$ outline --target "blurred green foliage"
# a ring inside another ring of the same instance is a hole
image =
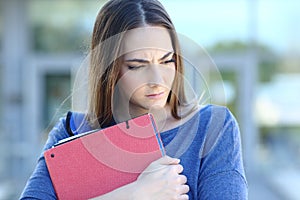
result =
[[[29,22],[31,34],[31,40],[33,49],[35,52],[48,53],[73,53],[85,51],[88,47],[95,18],[99,10],[105,1],[103,0],[91,0],[87,1],[75,0],[77,1],[69,0],[61,0],[57,1],[45,0],[29,0],[28,7]]]
[[[238,82],[236,74],[234,71],[221,71],[222,79],[225,81],[231,82],[233,87],[234,87],[234,91],[236,91],[236,93],[238,93]],[[226,104],[227,102],[226,106],[232,111],[230,112],[234,113],[235,115],[239,114],[237,112],[237,99],[238,95],[239,94],[235,94],[235,98],[231,101],[227,101]]]
[[[67,25],[63,27],[58,27],[40,24],[35,24],[33,28],[32,27],[33,33],[33,45],[34,51],[38,52],[49,53],[55,53],[72,52],[72,53],[80,51],[81,52],[85,52],[88,48],[89,43],[90,33],[83,31],[81,27],[77,26],[73,26]]]
[[[269,82],[272,78],[275,73],[277,73],[279,67],[280,61],[279,57],[277,56],[275,52],[272,51],[272,49],[262,44],[251,45],[242,41],[220,41],[208,49],[212,53],[222,54],[231,53],[236,54],[234,53],[240,54],[247,53],[251,48],[255,48],[256,53],[258,60],[258,81],[261,82]],[[226,75],[228,79],[232,79],[227,75]]]

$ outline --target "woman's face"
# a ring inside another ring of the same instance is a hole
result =
[[[175,75],[176,70],[175,67],[174,52],[170,36],[167,30],[163,28],[147,26],[145,27],[133,30],[126,33],[125,38],[121,50],[123,52],[121,68],[117,85],[121,94],[122,100],[128,102],[119,102],[125,106],[129,106],[130,112],[138,115],[153,109],[162,108],[166,106],[168,96],[171,90]]]

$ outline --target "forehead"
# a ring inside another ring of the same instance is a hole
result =
[[[146,26],[148,27],[144,27],[131,30],[126,32],[124,36],[124,40],[122,41],[121,48],[121,55],[128,54],[132,54],[130,53],[136,52],[143,51],[141,52],[151,51],[168,52],[173,51],[173,48],[171,38],[169,33],[165,28],[157,27],[152,27]]]

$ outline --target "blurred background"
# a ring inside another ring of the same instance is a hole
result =
[[[249,200],[270,199],[300,199],[300,108],[299,104],[300,94],[300,0],[185,0],[163,0],[162,2],[173,20],[178,32],[187,36],[203,47],[214,61],[222,76],[226,99],[226,104],[232,111],[239,121],[242,137],[244,158],[249,187]],[[18,198],[26,182],[33,170],[49,131],[61,115],[71,107],[70,94],[75,69],[79,66],[87,53],[94,21],[99,9],[107,1],[85,0],[0,0],[0,151],[0,199],[6,200]],[[216,82],[210,85],[214,91],[220,83]]]

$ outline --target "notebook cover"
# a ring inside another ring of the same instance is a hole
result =
[[[46,162],[54,188],[59,199],[87,199],[102,195],[128,183],[135,181],[140,173],[153,161],[161,157],[165,154],[163,146],[152,115],[147,114],[105,129],[99,130],[85,135],[63,143],[48,150],[44,154]]]

